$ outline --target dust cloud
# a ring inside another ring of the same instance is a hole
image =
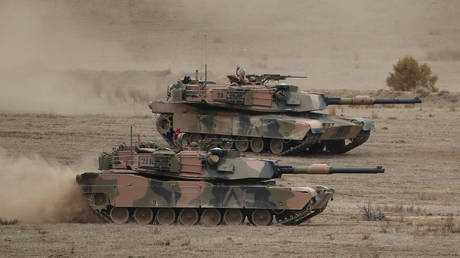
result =
[[[96,1],[89,4],[72,1],[7,1],[0,1],[0,85],[0,112],[23,113],[97,114],[128,115],[148,114],[147,103],[165,93],[155,88],[165,88],[168,84],[177,79],[178,74],[172,74],[168,68],[155,69],[150,66],[135,66],[136,54],[128,51],[118,39],[118,23],[112,24],[112,18],[106,16],[115,13],[104,13],[103,7],[108,4],[115,8],[124,8],[123,1],[103,3]],[[162,9],[158,7],[157,17],[161,16]]]
[[[453,0],[438,1],[426,0],[390,0],[382,2],[362,0],[290,1],[266,0],[253,1],[175,0],[168,1],[122,0],[101,1],[53,0],[42,1],[24,0],[2,0],[0,4],[0,112],[15,112],[81,114],[92,113],[139,115],[148,114],[147,102],[164,95],[166,86],[198,68],[202,72],[205,62],[215,74],[209,78],[218,81],[227,73],[231,73],[238,63],[249,73],[273,73],[307,75],[308,79],[294,81],[301,87],[308,89],[373,89],[386,88],[385,80],[394,63],[403,56],[412,55],[422,63],[428,63],[439,77],[438,88],[458,91],[460,64],[458,56],[460,41],[458,9],[460,2]]]
[[[0,218],[5,219],[16,219],[22,222],[40,223],[55,222],[79,222],[98,221],[91,212],[86,202],[82,196],[75,180],[75,176],[78,172],[68,167],[63,166],[57,163],[46,161],[38,155],[16,157],[6,152],[4,149],[0,148],[0,165],[2,168],[0,174]]]

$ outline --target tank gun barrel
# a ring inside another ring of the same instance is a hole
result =
[[[302,76],[290,75],[272,74],[264,74],[260,76],[262,80],[262,82],[272,81],[276,81],[285,80],[289,78],[307,78],[307,76]]]
[[[405,98],[401,99],[393,98],[376,98],[369,96],[354,96],[356,97],[349,98],[327,97],[325,97],[327,106],[328,105],[362,105],[385,104],[411,104],[420,103],[422,102],[420,98],[419,97],[413,98]]]
[[[255,74],[249,74],[245,76],[248,78],[252,78],[254,81],[259,82],[263,84],[269,81],[278,81],[285,80],[289,78],[307,78],[307,76],[288,75],[274,74],[263,74],[259,75]]]
[[[396,99],[375,99],[374,105],[375,104],[411,104],[420,103],[422,102],[420,98],[418,97],[414,98]]]
[[[347,174],[369,174],[384,173],[384,168],[381,166],[366,168],[358,167],[360,168],[340,168],[330,167],[326,164],[313,164],[309,166],[279,166],[279,170],[281,174],[334,174],[338,173]]]
[[[307,76],[288,75],[274,74],[263,74],[262,77],[264,77],[268,79],[275,80],[284,80],[288,78],[307,78]]]

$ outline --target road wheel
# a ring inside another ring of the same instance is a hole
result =
[[[257,226],[266,226],[271,224],[273,219],[273,217],[270,211],[268,210],[254,210],[251,214],[251,223],[252,223]]]
[[[271,153],[275,154],[279,154],[283,151],[284,147],[284,144],[282,140],[280,139],[271,139],[270,142],[270,149]]]
[[[233,144],[234,144],[232,139],[233,138],[229,136],[229,137],[222,136],[221,138],[227,139],[230,141],[227,141],[222,144],[222,148],[225,149],[231,149],[233,148]]]
[[[242,210],[236,209],[227,209],[224,213],[223,219],[223,223],[226,225],[240,225],[242,224],[244,220],[244,216],[241,211]]]
[[[156,221],[161,225],[169,225],[174,223],[176,214],[174,210],[169,208],[160,208],[157,213],[156,217]]]
[[[113,207],[110,212],[110,214],[112,221],[116,224],[123,224],[127,222],[129,218],[129,212],[128,208],[120,207]]]
[[[194,225],[198,223],[199,219],[199,215],[197,210],[195,209],[186,208],[181,210],[178,216],[178,220],[180,224],[185,225]]]
[[[264,140],[261,138],[252,138],[251,142],[250,143],[250,147],[253,153],[259,153],[263,151],[265,147]]]
[[[189,138],[189,143],[195,142],[195,143],[199,144],[202,139],[202,136],[199,134],[191,134]]]
[[[218,209],[205,209],[202,214],[201,217],[200,224],[206,226],[214,226],[219,225],[220,221],[221,223],[222,216]]]
[[[235,144],[235,148],[239,151],[241,152],[245,152],[247,151],[249,146],[249,142],[247,137],[237,137]]]
[[[150,208],[136,208],[134,211],[133,216],[135,221],[139,224],[148,224],[152,221],[154,217],[154,213],[152,209]]]

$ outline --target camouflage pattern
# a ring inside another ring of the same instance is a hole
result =
[[[94,172],[87,172],[77,176],[77,180],[92,209],[108,221],[125,224],[131,217],[140,223],[165,223],[165,214],[172,214],[167,224],[177,221],[185,224],[202,220],[216,225],[222,222],[229,223],[242,223],[246,216],[251,223],[258,225],[269,225],[274,217],[280,224],[298,224],[322,212],[332,198],[334,190],[323,186],[295,187],[276,185],[274,180],[284,174],[322,174],[345,173],[383,173],[383,168],[354,168],[348,169],[332,168],[324,164],[318,164],[302,167],[283,166],[274,160],[266,160],[241,157],[237,151],[214,148],[208,151],[202,151],[195,149],[188,149],[177,153],[168,149],[145,148],[120,146],[112,154],[104,153],[99,157],[100,171]],[[207,218],[214,212],[214,220]]]
[[[245,140],[249,143],[244,146],[234,144],[239,151],[252,151],[256,152],[269,151],[275,154],[287,154],[297,151],[322,152],[325,146],[330,146],[341,140],[350,139],[357,145],[366,141],[369,133],[374,127],[374,123],[370,120],[358,118],[351,119],[318,113],[309,112],[301,116],[282,114],[250,114],[246,112],[238,112],[223,110],[213,110],[200,108],[183,104],[175,104],[156,102],[150,105],[153,111],[161,114],[157,121],[157,130],[172,147],[188,146],[195,138],[202,139],[206,137],[220,137],[232,139],[236,142]],[[252,148],[250,143],[255,138],[262,138],[264,146],[259,150]],[[278,150],[270,148],[272,144],[277,139],[284,146]],[[328,147],[325,151],[332,152],[345,152],[349,149],[337,150]],[[182,133],[181,141],[177,141],[178,136],[177,132]],[[365,135],[365,140],[360,142],[359,135]],[[322,149],[314,148],[323,145]]]
[[[360,105],[420,103],[421,99],[378,99],[368,96],[356,96],[352,98],[330,98],[318,93],[311,93],[300,91],[297,86],[284,84],[266,85],[268,81],[287,79],[288,75],[247,75],[248,80],[242,80],[230,75],[231,85],[208,85],[202,82],[184,79],[168,87],[167,100],[150,102],[149,106],[153,113],[161,114],[157,122],[157,129],[166,141],[173,147],[187,146],[194,141],[199,141],[206,137],[222,137],[234,139],[236,149],[243,151],[263,152],[268,151],[280,155],[296,152],[317,152],[344,153],[362,144],[367,140],[374,125],[373,121],[362,118],[346,118],[314,112],[323,110],[329,105]]]
[[[163,181],[133,174],[128,171],[119,171],[115,172],[87,173],[80,175],[79,181],[85,194],[103,194],[107,198],[91,199],[90,205],[97,209],[104,209],[108,205],[116,207],[134,207],[169,208],[213,208],[262,209],[285,209],[300,210],[319,193],[312,187],[286,187],[266,185],[224,185],[214,184],[204,181]],[[334,190],[322,187],[318,199],[331,199]]]

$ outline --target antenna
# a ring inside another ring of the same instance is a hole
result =
[[[131,156],[133,153],[133,125],[131,125],[130,128],[130,146]]]
[[[205,62],[205,74],[204,87],[206,87],[207,83],[207,65]]]
[[[206,65],[207,62],[207,34],[204,34],[204,61]]]
[[[207,63],[207,34],[205,33],[203,33],[203,37],[201,43],[201,69],[203,69],[203,62],[205,65],[204,64],[205,75],[204,86],[206,86],[207,76],[206,72],[207,68],[206,69]],[[201,81],[201,78],[200,79]]]

